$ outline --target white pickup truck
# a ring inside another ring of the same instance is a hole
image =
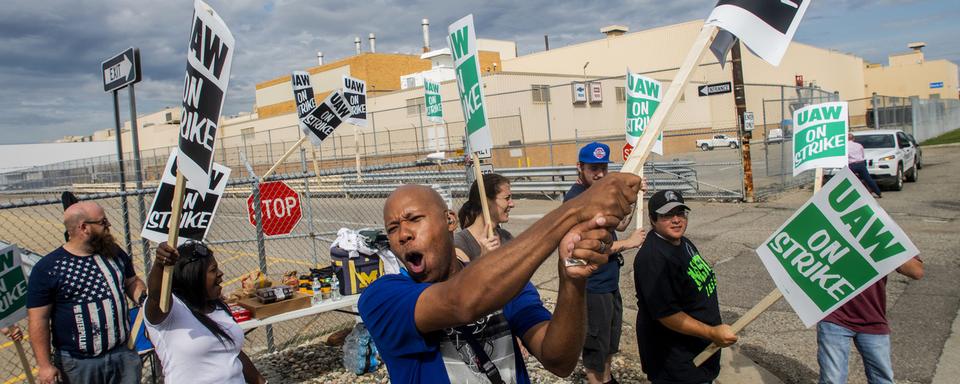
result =
[[[722,134],[714,135],[712,139],[704,139],[696,140],[696,146],[704,151],[711,150],[717,147],[728,147],[732,149],[738,148],[739,144],[738,139],[730,137],[726,135]]]

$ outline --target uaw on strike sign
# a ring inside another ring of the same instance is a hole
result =
[[[346,99],[352,111],[350,115],[346,120],[348,123],[363,127],[367,127],[367,118],[366,85],[365,81],[355,78],[349,76],[343,75],[342,78],[343,85],[342,89],[344,98]]]
[[[15,245],[0,248],[0,327],[8,327],[27,317],[26,307],[27,285],[27,280],[21,265],[22,263],[20,249]]]
[[[847,152],[848,112],[847,102],[832,102],[812,105],[796,110],[792,116],[796,125],[793,134],[793,175],[797,176],[805,170],[819,168],[842,168],[848,165]]]
[[[179,144],[179,167],[190,186],[202,194],[206,193],[210,175],[216,138],[219,127],[219,119],[229,81],[235,41],[228,27],[215,11],[202,1],[196,0],[189,44],[182,102]]]
[[[205,192],[201,192],[189,184],[185,190],[182,211],[179,226],[178,245],[182,244],[189,240],[202,241],[208,232],[226,186],[231,170],[227,167],[217,163],[213,163],[208,184],[205,188]],[[151,207],[146,218],[142,231],[141,236],[158,243],[167,242],[172,209],[171,205],[173,198],[176,181],[177,163],[177,151],[173,151],[168,159]]]
[[[447,39],[454,61],[459,94],[468,136],[467,140],[471,153],[489,151],[492,147],[492,137],[489,129],[482,88],[476,37],[473,19],[473,15],[471,14],[455,22],[449,26]]]
[[[293,71],[291,80],[299,119],[299,125],[301,129],[310,139],[313,144],[317,146],[351,115],[353,110],[344,97],[340,89],[332,91],[325,100],[318,105],[315,100],[309,74],[302,71]]]
[[[750,49],[764,60],[775,66],[779,65],[811,0],[719,0],[716,6],[708,17],[706,23],[714,25],[724,30],[717,38],[717,42],[727,42],[725,47],[717,49],[715,53],[720,61],[724,62],[726,54],[733,42],[732,38],[725,34],[731,33],[741,39]]]
[[[877,203],[849,168],[845,168],[833,178],[795,213],[756,250],[775,283],[808,328],[919,253],[916,247],[901,229]]]
[[[653,79],[631,72],[628,67],[627,72],[626,103],[626,141],[631,149],[637,145],[641,136],[648,126],[651,119],[662,98],[662,88],[661,83]],[[662,132],[653,147],[652,152],[662,155],[663,151]],[[628,156],[629,152],[624,154]]]

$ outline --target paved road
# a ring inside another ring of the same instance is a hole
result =
[[[957,190],[960,184],[954,169],[960,161],[960,147],[925,149],[926,166],[918,183],[907,184],[903,192],[887,192],[880,202],[920,248],[927,267],[927,277],[917,283],[894,275],[888,285],[890,316],[894,332],[893,341],[894,365],[898,382],[930,382],[960,302],[960,288],[955,283],[960,277],[960,262],[957,258],[960,206]],[[795,191],[758,204],[694,202],[689,235],[718,272],[721,306],[726,321],[732,322],[774,287],[753,249],[810,196],[811,191]],[[780,302],[742,333],[741,351],[788,382],[808,383],[816,380],[815,332],[805,329],[785,302]],[[235,197],[222,202],[208,241],[247,240],[241,243],[217,244],[218,258],[227,273],[227,292],[237,287],[237,278],[241,273],[258,268],[259,262],[252,227],[247,223],[243,197]],[[44,253],[60,245],[62,209],[57,205],[0,212],[0,232],[21,244]],[[305,236],[309,232],[332,232],[342,226],[379,226],[382,199],[310,199],[314,213],[312,230],[306,216],[294,232]],[[326,257],[316,258],[315,245],[322,255],[333,234],[316,243],[307,239],[266,241],[266,261],[273,274],[327,262]],[[632,329],[635,317],[635,295],[632,279],[633,253],[628,251],[621,278],[626,309],[626,327],[622,349],[627,357],[636,357],[635,335]],[[517,234],[559,203],[547,200],[521,200],[506,228]],[[538,270],[533,279],[547,297],[556,289],[555,256]],[[727,149],[684,154],[699,162],[721,162],[734,160],[739,152]],[[308,323],[293,322],[277,328],[279,339],[287,341],[290,335],[317,325]],[[8,375],[16,371],[10,349],[0,344],[0,374]],[[716,172],[702,177],[729,179],[739,173],[734,167]],[[114,198],[106,209],[115,225],[120,224],[118,204]],[[857,360],[853,361],[851,383],[865,382]],[[256,331],[252,345],[262,346],[263,332]],[[755,172],[762,170],[755,155]],[[134,223],[132,232],[139,233],[139,225]]]
[[[887,191],[879,202],[917,245],[925,262],[926,276],[922,281],[911,281],[897,274],[891,275],[888,285],[888,311],[893,331],[892,341],[894,371],[898,383],[930,383],[960,305],[960,259],[956,256],[960,245],[960,199],[957,192],[960,187],[960,177],[956,176],[956,167],[960,162],[960,147],[925,148],[925,165],[918,183],[908,183],[902,192]],[[718,276],[720,302],[725,321],[731,323],[775,287],[753,249],[784,221],[813,193],[807,189],[780,195],[764,203],[750,204],[693,202],[689,236],[714,266]],[[740,351],[788,383],[814,383],[817,377],[815,330],[805,328],[786,302],[782,299],[741,334]],[[634,325],[636,305],[632,276],[633,252],[628,252],[621,277],[627,324],[621,348],[626,356],[636,356]],[[516,234],[534,221],[540,214],[556,206],[557,202],[526,200],[519,203],[507,228]],[[557,289],[555,256],[540,268],[533,279],[546,297]],[[866,383],[858,356],[852,360],[850,383]]]

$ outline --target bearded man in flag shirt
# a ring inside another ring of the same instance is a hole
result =
[[[138,354],[125,346],[131,328],[125,294],[134,301],[146,297],[146,285],[136,274],[130,257],[117,246],[109,230],[110,224],[102,207],[93,202],[79,202],[66,209],[63,220],[69,239],[65,244],[42,258],[31,271],[27,291],[27,300],[30,340],[38,366],[38,383],[140,383],[141,366]]]

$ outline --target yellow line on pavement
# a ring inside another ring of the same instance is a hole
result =
[[[22,382],[26,380],[26,374],[24,373],[17,376],[12,377],[6,380],[3,384],[10,384]],[[38,372],[38,368],[32,368],[32,372],[35,378]]]
[[[8,341],[0,345],[0,350],[2,350],[10,347],[14,345],[13,341]],[[27,333],[25,332],[23,336],[23,341],[28,341],[29,337]]]

